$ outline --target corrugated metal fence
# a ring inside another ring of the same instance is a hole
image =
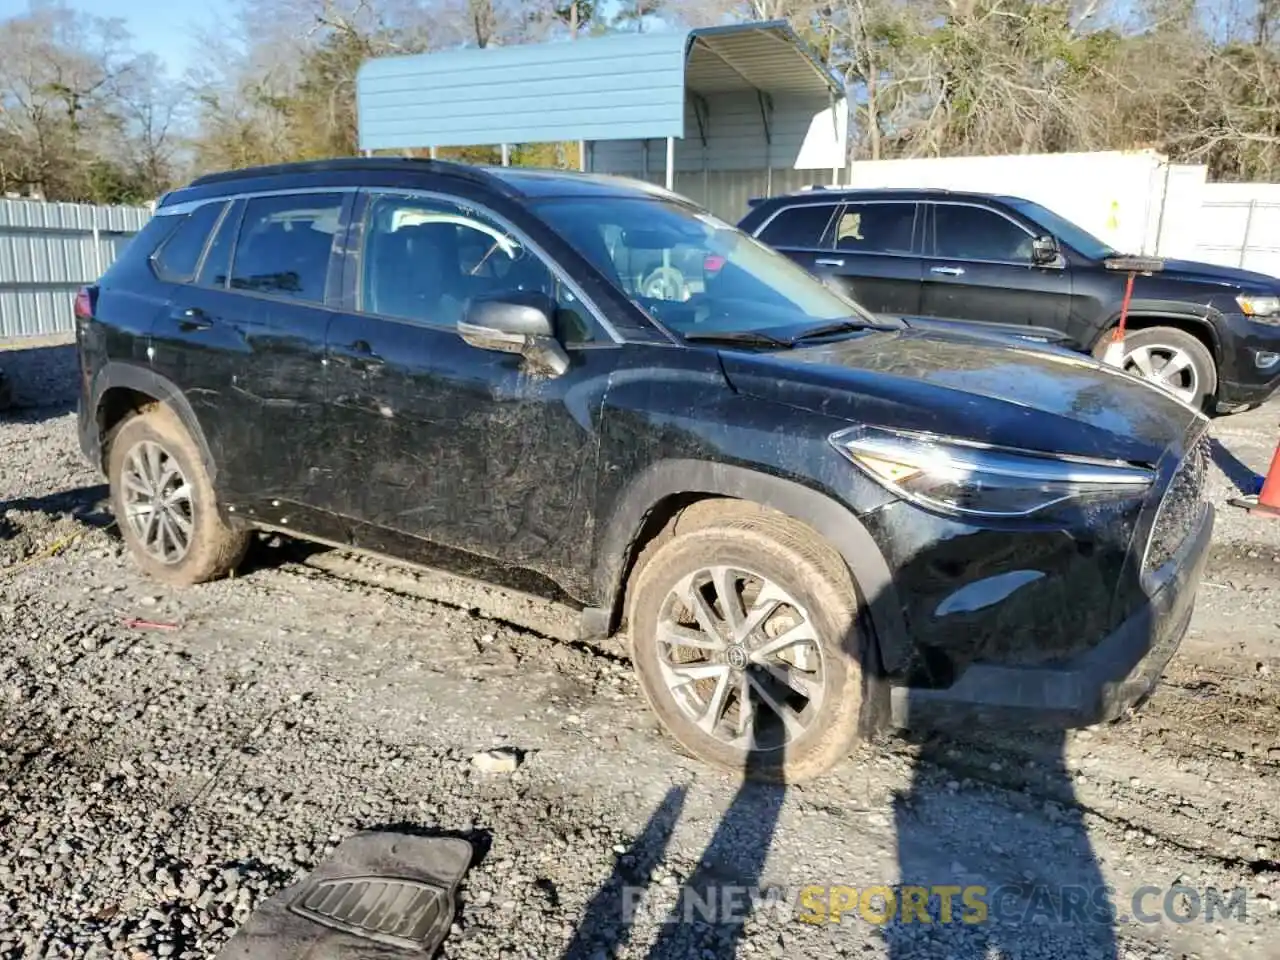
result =
[[[1196,258],[1207,262],[1238,267],[1280,277],[1280,200],[1252,197],[1247,199],[1205,199],[1201,206],[1196,245]]]
[[[95,281],[114,260],[130,237],[142,228],[151,215],[147,208],[91,205],[5,199],[0,201],[0,338],[54,334],[73,331],[72,303],[77,288]]]

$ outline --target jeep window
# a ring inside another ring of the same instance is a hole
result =
[[[836,209],[835,204],[809,204],[788,207],[775,214],[758,234],[762,241],[776,247],[819,248],[830,245],[825,242],[829,226]]]
[[[934,205],[935,215],[935,255],[940,258],[1021,263],[1031,263],[1032,237],[1028,232],[1002,215],[991,210],[971,205],[938,203]]]
[[[701,210],[674,200],[628,197],[552,198],[535,205],[543,219],[587,258],[604,276],[642,309],[677,333],[755,331],[848,318],[875,322],[860,306],[829,288],[784,255]]]
[[[854,253],[909,254],[913,252],[913,230],[916,207],[914,203],[851,203],[844,206],[836,223],[835,244],[837,249]]]
[[[236,247],[231,282],[232,288],[316,303],[324,303],[327,272],[335,234],[338,227],[342,198],[340,194],[318,194],[308,193],[255,198],[247,202]]]
[[[198,285],[226,288],[231,265],[231,257],[243,207],[242,201],[233,203],[221,220],[200,266],[197,281]]]
[[[177,283],[189,282],[194,276],[211,231],[219,219],[224,203],[212,202],[199,206],[184,217],[181,222],[152,258],[158,275],[165,280]]]
[[[564,343],[579,343],[593,339],[593,326],[583,305],[562,285],[542,259],[513,234],[484,215],[460,205],[388,195],[373,198],[367,214],[361,262],[360,308],[367,312],[441,326],[454,326],[461,317],[466,303],[471,297],[540,292],[556,303],[556,330]]]
[[[1063,244],[1075,250],[1085,257],[1094,260],[1100,260],[1117,255],[1115,249],[1079,226],[1044,207],[1036,203],[1016,198],[1006,198],[1004,202],[1043,229],[1045,233],[1054,236]]]

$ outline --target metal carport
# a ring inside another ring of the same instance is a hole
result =
[[[677,174],[708,177],[714,173],[763,170],[768,181],[775,169],[828,171],[835,180],[846,161],[848,110],[844,86],[782,20],[682,31],[619,35],[542,44],[463,50],[373,59],[362,65],[357,78],[359,145],[366,152],[494,144],[504,146],[528,143],[582,140],[585,170],[655,178],[660,170],[668,188],[677,186]]]

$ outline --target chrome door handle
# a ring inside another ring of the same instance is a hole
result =
[[[844,259],[836,258],[820,258],[815,260],[815,264],[820,266],[841,267],[845,265]]]
[[[965,272],[964,268],[952,266],[939,266],[930,268],[930,273],[952,276],[962,276]]]

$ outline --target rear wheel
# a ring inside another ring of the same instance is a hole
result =
[[[842,565],[834,565],[813,533],[784,519],[771,517],[752,523],[704,527],[672,538],[660,546],[637,573],[628,615],[634,664],[644,694],[667,731],[696,757],[759,779],[796,781],[822,774],[844,757],[855,739],[862,697],[861,642],[853,585]]]
[[[1170,327],[1152,327],[1125,333],[1122,369],[1155,384],[1197,409],[1204,409],[1217,390],[1217,370],[1212,354],[1198,338],[1182,330]],[[1099,357],[1111,339],[1105,336],[1099,347]]]
[[[249,542],[249,532],[234,529],[221,518],[215,495],[198,450],[186,428],[168,406],[157,405],[129,418],[116,432],[109,447],[108,466],[112,505],[119,529],[136,563],[149,575],[175,585],[189,585],[225,576],[242,560]]]

